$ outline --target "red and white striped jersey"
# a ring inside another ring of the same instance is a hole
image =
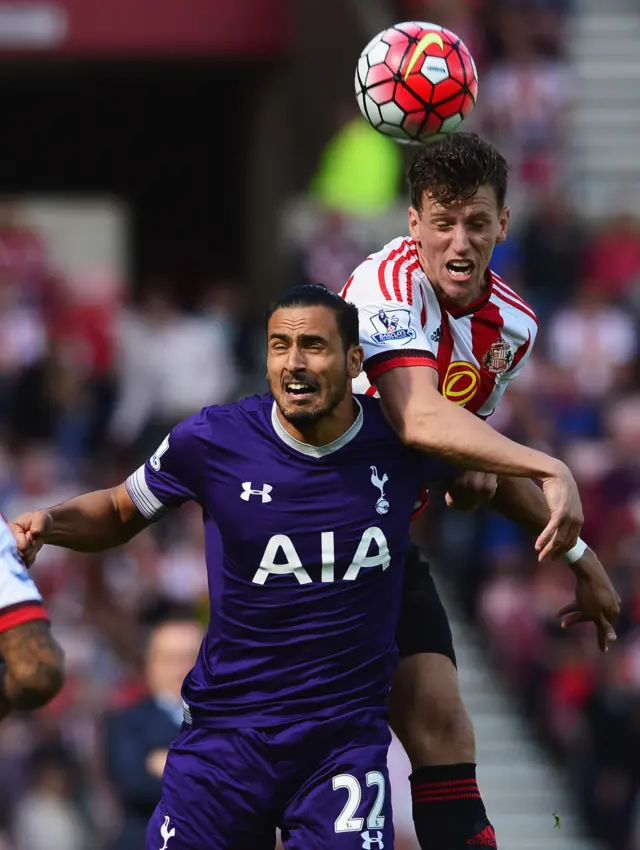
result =
[[[33,620],[49,620],[37,587],[29,575],[18,554],[13,536],[4,519],[0,516],[0,632],[4,632],[17,626]]]
[[[375,377],[390,369],[403,366],[427,365],[438,371],[440,391],[445,397],[484,418],[491,415],[509,383],[517,377],[531,352],[537,331],[537,321],[533,310],[497,275],[488,270],[488,285],[480,300],[461,310],[441,307],[431,284],[420,265],[415,242],[408,237],[395,239],[358,266],[340,294],[358,307],[360,319],[360,338],[365,354],[364,374],[354,383],[354,392],[374,394]]]

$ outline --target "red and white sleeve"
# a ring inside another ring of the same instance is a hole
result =
[[[428,366],[437,369],[437,363],[424,329],[426,308],[420,288],[413,284],[411,263],[402,253],[400,246],[396,257],[393,250],[381,261],[377,259],[367,260],[358,267],[343,290],[342,297],[358,306],[360,325],[360,340],[365,356],[364,369],[372,385],[380,374],[397,367]]]

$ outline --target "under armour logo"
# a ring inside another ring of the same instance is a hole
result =
[[[371,482],[380,492],[380,496],[376,502],[375,508],[378,513],[382,515],[387,513],[390,506],[388,501],[384,495],[384,486],[388,481],[388,477],[385,473],[381,480],[378,476],[377,469],[374,465],[370,467],[372,473],[371,478]]]
[[[170,821],[170,816],[165,816],[163,825],[161,826],[160,831],[164,842],[160,850],[167,850],[169,840],[176,835],[176,831],[175,827],[170,830],[168,829]]]
[[[366,831],[360,834],[363,842],[362,846],[364,850],[372,850],[372,846],[374,843],[379,850],[384,850],[383,834],[380,830],[375,833],[375,837],[371,835],[369,831]]]
[[[243,492],[241,494],[241,499],[245,501],[249,501],[252,495],[261,496],[262,504],[267,503],[272,501],[271,493],[274,488],[268,484],[264,484],[261,490],[252,489],[252,482],[244,482],[242,485]]]

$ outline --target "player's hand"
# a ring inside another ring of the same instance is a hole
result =
[[[8,523],[10,529],[15,539],[18,551],[27,569],[32,566],[38,553],[46,541],[47,532],[51,529],[52,517],[45,511],[38,511],[23,514]]]
[[[445,500],[448,507],[464,511],[470,511],[489,501],[494,497],[497,487],[498,480],[495,474],[473,471],[466,471],[452,481],[445,495]]]
[[[558,461],[556,475],[542,479],[542,487],[550,513],[550,518],[546,527],[537,539],[535,547],[541,561],[548,557],[559,557],[571,549],[578,540],[584,519],[581,501],[576,482],[567,466]]]
[[[603,652],[607,652],[609,647],[617,638],[613,625],[619,616],[621,600],[604,568],[594,552],[588,547],[581,559],[572,565],[577,580],[575,600],[559,610],[556,615],[560,618],[562,627],[567,628],[578,623],[593,622],[596,626],[598,645]]]

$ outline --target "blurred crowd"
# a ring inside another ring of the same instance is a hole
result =
[[[452,578],[493,659],[513,687],[538,734],[570,773],[588,822],[613,850],[631,850],[640,781],[640,517],[640,223],[632,210],[618,209],[603,223],[585,222],[568,201],[561,173],[566,140],[564,118],[571,103],[571,75],[563,53],[567,0],[396,0],[398,19],[434,20],[460,33],[479,63],[482,99],[468,125],[493,137],[511,162],[513,223],[508,242],[496,250],[494,268],[535,307],[540,317],[541,331],[528,368],[506,396],[491,424],[514,438],[565,458],[579,480],[586,516],[584,535],[611,573],[624,600],[618,643],[607,656],[599,655],[590,629],[559,630],[552,613],[572,595],[571,573],[561,563],[537,564],[529,539],[483,510],[465,517],[436,509],[430,544]],[[152,279],[133,296],[124,285],[101,274],[72,280],[51,263],[46,239],[21,220],[13,204],[0,205],[0,507],[7,516],[60,501],[75,492],[118,483],[153,451],[174,423],[202,405],[226,401],[261,387],[261,331],[253,326],[242,288],[231,281],[203,281],[186,293],[179,280]],[[45,547],[34,570],[67,657],[68,681],[59,698],[35,716],[11,718],[0,726],[0,850],[106,850],[122,826],[123,803],[109,778],[104,716],[141,700],[151,685],[146,635],[163,619],[177,616],[207,623],[206,585],[199,510],[188,505],[117,552],[91,557]],[[363,256],[380,245],[381,224],[364,225],[344,203],[327,203],[317,179],[309,192],[321,203],[286,265],[284,284],[321,280],[338,291]],[[378,169],[385,162],[387,198],[366,201],[379,220],[406,207],[401,184],[402,152],[391,142],[370,152]],[[372,187],[364,171],[360,186]],[[405,763],[391,769],[401,776]]]
[[[174,423],[207,403],[221,403],[252,390],[251,375],[255,374],[254,343],[241,288],[226,279],[182,287],[179,281],[152,279],[134,296],[112,277],[97,270],[77,277],[54,265],[46,238],[21,217],[19,204],[4,200],[0,205],[0,509],[8,518],[28,509],[54,504],[76,493],[120,482],[152,453]],[[121,809],[106,776],[106,756],[103,738],[105,713],[138,700],[146,691],[145,634],[159,622],[176,615],[206,624],[207,602],[200,513],[191,505],[125,549],[98,559],[46,547],[33,570],[67,659],[67,684],[57,700],[37,716],[12,718],[0,727],[0,848],[15,850],[100,850],[118,832]],[[181,667],[180,682],[196,655]]]

